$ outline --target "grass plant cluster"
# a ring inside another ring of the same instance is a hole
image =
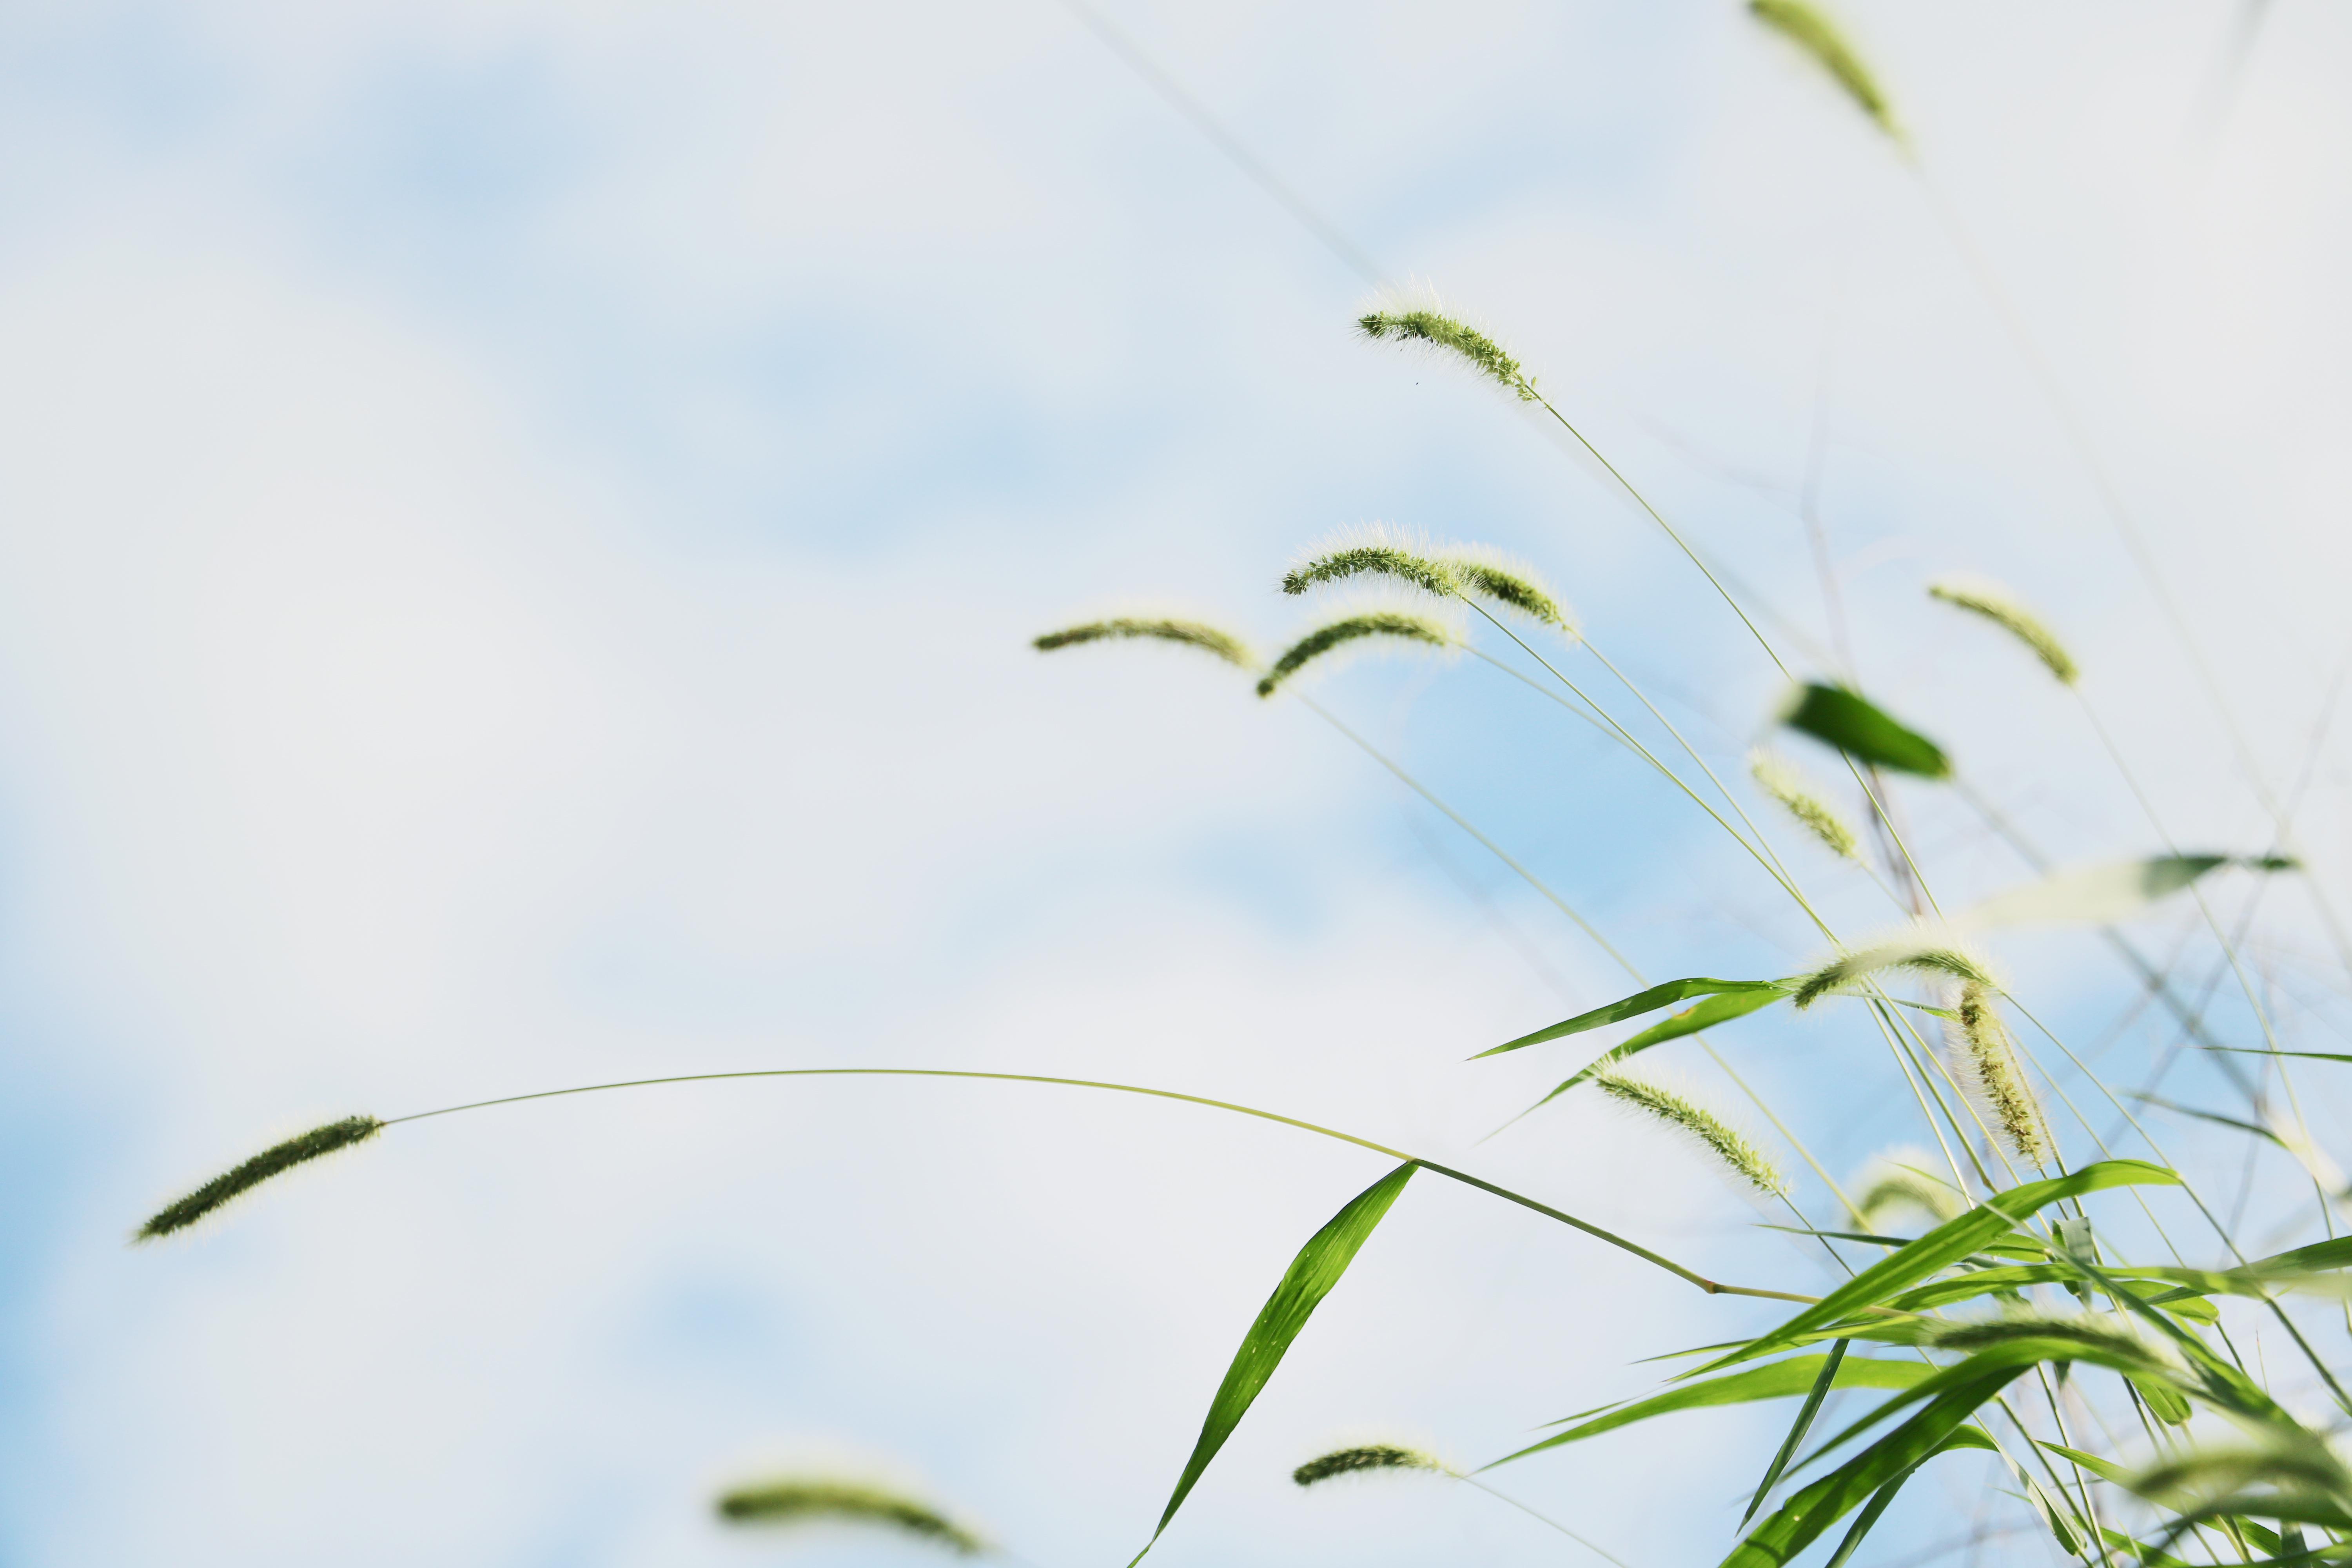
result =
[[[2352,1055],[2289,1050],[2269,994],[2247,976],[2246,935],[2216,917],[2207,888],[2221,875],[2309,878],[2286,839],[2250,853],[2182,853],[2158,829],[2142,858],[2062,868],[1947,915],[1941,866],[1906,830],[1903,792],[1972,790],[1955,757],[1838,671],[1798,672],[1685,536],[1576,430],[1492,332],[1425,301],[1383,304],[1358,320],[1364,336],[1446,357],[1560,426],[1604,466],[1744,627],[1789,694],[1759,725],[1819,749],[1831,782],[1807,776],[1769,746],[1749,753],[1750,794],[1734,787],[1578,625],[1537,570],[1489,548],[1373,526],[1309,546],[1276,585],[1315,605],[1270,660],[1208,619],[1140,614],[1083,621],[1035,637],[1040,652],[1152,640],[1207,654],[1200,668],[1330,723],[1553,904],[1626,973],[1625,995],[1480,1050],[1470,1063],[1532,1049],[1585,1053],[1521,1118],[1607,1101],[1728,1176],[1755,1217],[1817,1249],[1785,1279],[1733,1284],[1541,1199],[1412,1151],[1269,1110],[1143,1085],[983,1070],[799,1067],[582,1085],[391,1118],[350,1117],[275,1145],[157,1212],[139,1236],[179,1233],[278,1175],[418,1119],[666,1083],[856,1076],[972,1079],[1148,1096],[1267,1121],[1377,1156],[1387,1168],[1305,1242],[1243,1335],[1139,1562],[1170,1528],[1313,1315],[1423,1173],[1565,1228],[1568,1245],[1612,1247],[1707,1294],[1769,1305],[1774,1319],[1748,1336],[1704,1347],[1631,1346],[1672,1368],[1650,1394],[1552,1420],[1549,1436],[1465,1468],[1403,1443],[1362,1443],[1310,1458],[1292,1473],[1298,1486],[1413,1471],[1494,1494],[1502,1471],[1633,1425],[1719,1406],[1780,1403],[1790,1417],[1724,1543],[1723,1568],[1776,1568],[1818,1548],[1829,1568],[1851,1560],[1922,1469],[1971,1464],[2059,1557],[2112,1565],[2352,1563],[2352,1473],[2339,1447],[2352,1402],[2336,1369],[2352,1337],[2352,1237],[2336,1234],[2352,1194],[2304,1118],[2292,1071],[2341,1071]],[[1316,702],[1304,688],[1353,652],[1461,655],[1543,692],[1701,818],[1726,855],[1764,875],[1818,949],[1796,973],[1651,979],[1507,849]],[[2147,1096],[2121,1093],[2090,1052],[2049,1027],[1979,944],[1987,933],[2066,923],[2096,931],[2237,1101],[2171,1108],[2241,1140],[2297,1203],[2300,1233],[2257,1243],[2156,1137]],[[1771,1104],[1729,1071],[1714,1041],[1775,1010],[1796,1030],[1851,1030],[1875,1043],[1906,1110],[1872,1133],[1881,1151],[1841,1187],[1806,1142],[1811,1107]],[[824,1477],[782,1477],[719,1497],[719,1516],[744,1526],[824,1519],[883,1526],[963,1554],[992,1548],[923,1500]],[[2088,707],[2071,650],[2014,593],[1981,580],[1934,584],[1930,595],[2013,649],[1989,657],[1988,678],[2050,679]],[[2144,952],[2125,927],[2160,902],[2194,910],[2238,985],[2259,1043],[2224,1041],[2205,994]],[[1910,160],[1883,89],[1825,15],[1802,0],[1752,0],[1756,17],[1806,53]],[[1674,1082],[1632,1059],[1658,1050],[1746,1095],[1770,1133],[1738,1127],[1702,1082]],[[1826,875],[1885,900],[1882,930],[1843,931],[1808,888]],[[1623,1563],[1594,1539],[1633,1521],[1538,1518],[1581,1552]],[[1785,852],[1748,807],[1769,803],[1812,844],[1811,861]],[[2135,795],[2145,796],[2104,729],[2097,731]],[[1577,1037],[1631,1026],[1597,1050]],[[1787,1154],[1817,1177],[1801,1187]]]

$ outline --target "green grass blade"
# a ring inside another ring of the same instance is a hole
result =
[[[2186,888],[2214,868],[2231,862],[2231,857],[2202,854],[2165,856],[2079,867],[1988,899],[1958,915],[1956,923],[1977,930],[2023,924],[2077,923],[2111,924],[2129,917],[2167,896]]]
[[[1800,688],[1782,712],[1781,722],[1868,763],[1930,779],[1948,779],[1952,770],[1948,757],[1936,743],[1906,727],[1859,695],[1837,687],[1815,683]]]
[[[2025,1371],[2024,1366],[1995,1366],[1965,1382],[1949,1386],[1897,1429],[1835,1471],[1803,1489],[1756,1530],[1725,1560],[1722,1568],[1780,1568],[1843,1516],[1891,1481],[1950,1447],[1975,1447],[1982,1444],[1948,1442],[1974,1412]]]
[[[2016,1224],[2052,1203],[2114,1186],[2130,1184],[2178,1184],[2179,1177],[2162,1167],[2134,1160],[2114,1160],[2090,1164],[2067,1175],[2014,1187],[1910,1243],[1829,1293],[1822,1300],[1744,1347],[1685,1375],[1697,1376],[1742,1361],[1754,1360],[1792,1344],[1801,1336],[1882,1304],[2008,1234]]]
[[[1318,1304],[1339,1282],[1362,1245],[1383,1217],[1420,1165],[1408,1160],[1352,1199],[1301,1248],[1246,1334],[1212,1402],[1203,1427],[1153,1535],[1156,1542],[1213,1459],[1246,1413]]]
[[[2352,1063],[2352,1054],[2274,1050],[2252,1047],[2204,1047],[2205,1049],[2229,1052],[2234,1054],[2247,1054],[2332,1061],[2341,1063]]]
[[[1744,1527],[1777,1483],[1815,1417],[1828,1391],[1834,1385],[1836,1374],[1851,1342],[1842,1338],[1834,1342],[1789,1433],[1744,1511],[1741,1522]]]
[[[1830,1369],[1830,1355],[1797,1356],[1762,1367],[1702,1383],[1677,1384],[1658,1394],[1616,1407],[1601,1407],[1608,1413],[1586,1412],[1595,1417],[1483,1467],[1482,1470],[1659,1415],[1685,1410],[1796,1396],[1816,1387]],[[1937,1370],[1927,1363],[1856,1358],[1836,1366],[1833,1387],[1906,1390],[1931,1375]]]
[[[2121,1486],[2129,1473],[2123,1466],[2062,1445],[2041,1440],[2040,1447],[2066,1458],[2079,1468],[2100,1479]]]
[[[1633,1017],[1688,998],[1726,994],[1760,994],[1761,999],[1746,1011],[1765,1005],[1788,993],[1780,981],[1727,981],[1701,976],[1667,982],[1477,1054],[1473,1060],[1505,1053]]]

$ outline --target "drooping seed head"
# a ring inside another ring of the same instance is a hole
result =
[[[1073,626],[1034,637],[1032,646],[1043,652],[1099,641],[1140,638],[1155,639],[1200,648],[1240,668],[1250,670],[1257,668],[1254,654],[1243,639],[1204,622],[1179,616],[1150,615],[1115,616]]]
[[[2123,1479],[2126,1488],[2178,1513],[2206,1512],[2275,1517],[2262,1506],[2265,1500],[2302,1504],[2287,1517],[2312,1517],[2314,1506],[2341,1513],[2352,1500],[2352,1470],[2326,1437],[2308,1430],[2271,1422],[2231,1442],[2204,1444],[2173,1453]]]
[[[1759,748],[1749,754],[1750,773],[1759,787],[1785,808],[1796,821],[1832,852],[1848,860],[1860,861],[1857,834],[1843,816],[1822,797],[1817,786],[1796,768],[1769,750]]]
[[[1575,624],[1555,595],[1530,565],[1488,545],[1449,547],[1439,563],[1456,578],[1459,592],[1517,613],[1573,638],[1578,635]]]
[[[158,1211],[137,1230],[133,1240],[151,1240],[184,1229],[258,1185],[295,1167],[359,1143],[373,1136],[384,1124],[374,1117],[362,1115],[351,1117],[318,1127],[265,1150]]]
[[[2053,1152],[2048,1121],[2025,1073],[1990,990],[1980,983],[1964,983],[1956,1005],[1957,1025],[1946,1029],[1956,1078],[1982,1112],[1989,1128],[2011,1152],[2038,1165],[2046,1163]]]
[[[1865,1226],[1878,1228],[1889,1216],[1907,1209],[1921,1211],[1937,1225],[1956,1217],[1970,1206],[1968,1196],[1949,1182],[1933,1173],[1933,1157],[1922,1149],[1906,1147],[1891,1150],[1874,1157],[1865,1170],[1856,1210]]]
[[[1829,73],[1869,118],[1885,133],[1900,143],[1905,137],[1893,114],[1890,102],[1864,61],[1828,16],[1807,0],[1750,0],[1750,12],[1759,22],[1783,36]]]
[[[2004,629],[2024,645],[2058,681],[2070,686],[2076,682],[2080,671],[2069,653],[2046,625],[2002,585],[1987,579],[1957,577],[1939,580],[1927,589],[1931,597],[1981,616]]]
[[[1949,929],[1924,922],[1882,941],[1841,953],[1799,979],[1792,994],[1796,1008],[1807,1008],[1822,998],[1860,985],[1874,975],[1890,971],[1944,976],[1996,989],[2000,988],[1990,960],[1971,948]]]
[[[1452,1475],[1453,1471],[1433,1454],[1402,1445],[1376,1443],[1344,1447],[1321,1455],[1295,1468],[1291,1479],[1303,1489],[1343,1476],[1386,1470],[1416,1470]]]
[[[1281,579],[1284,594],[1297,596],[1318,585],[1364,577],[1387,578],[1442,597],[1454,596],[1462,585],[1454,571],[1438,559],[1429,542],[1418,535],[1381,522],[1339,533],[1307,549]]]
[[[1454,357],[1523,401],[1537,401],[1533,380],[1526,375],[1518,362],[1490,336],[1445,310],[1433,299],[1386,300],[1359,317],[1357,325],[1365,335],[1376,341],[1419,343]]]
[[[1255,689],[1261,698],[1268,697],[1300,669],[1337,650],[1416,645],[1446,652],[1467,645],[1458,618],[1433,606],[1370,601],[1338,612],[1318,624],[1285,651],[1259,681]]]
[[[2087,1312],[2021,1305],[1996,1318],[1928,1323],[1924,1330],[1927,1344],[1964,1354],[2021,1342],[2044,1341],[2080,1348],[2079,1359],[2128,1372],[2167,1373],[2183,1365],[2178,1352],[2168,1343],[2144,1332],[2136,1320],[2120,1314]]]
[[[1786,1173],[1742,1132],[1693,1099],[1687,1091],[1651,1077],[1638,1076],[1610,1066],[1594,1073],[1590,1081],[1616,1101],[1672,1128],[1715,1156],[1725,1169],[1764,1196],[1780,1196],[1790,1189]]]
[[[989,1551],[987,1541],[923,1501],[870,1483],[819,1478],[785,1478],[730,1489],[717,1499],[716,1509],[722,1521],[740,1525],[774,1526],[829,1520],[894,1528],[967,1556]]]

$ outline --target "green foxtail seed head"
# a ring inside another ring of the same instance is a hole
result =
[[[2053,632],[2002,585],[1984,578],[1955,578],[1941,579],[1927,587],[1930,596],[1979,616],[2003,628],[2026,647],[2061,683],[2072,686],[2078,679],[2078,667]]]
[[[1997,989],[1990,961],[1966,945],[1949,930],[1925,922],[1879,942],[1843,952],[1798,980],[1792,994],[1795,1006],[1803,1010],[1826,996],[1855,987],[1874,975],[1889,970],[1945,976]]]
[[[1948,1182],[1933,1173],[1933,1157],[1922,1149],[1906,1147],[1891,1150],[1874,1157],[1865,1170],[1856,1206],[1859,1217],[1866,1227],[1879,1231],[1889,1217],[1906,1210],[1921,1211],[1937,1225],[1957,1217],[1970,1206],[1966,1194]]]
[[[1251,649],[1239,638],[1221,629],[1195,620],[1164,616],[1119,616],[1076,625],[1033,638],[1033,647],[1043,652],[1098,641],[1134,638],[1150,638],[1198,647],[1246,670],[1257,668]]]
[[[1434,1456],[1422,1450],[1393,1444],[1368,1444],[1338,1449],[1306,1462],[1295,1469],[1291,1479],[1303,1489],[1342,1476],[1381,1470],[1420,1470],[1449,1475],[1454,1472]]]
[[[2262,1500],[2293,1500],[2342,1510],[2352,1504],[2352,1472],[2324,1437],[2301,1428],[2285,1429],[2273,1422],[2234,1442],[2202,1446],[2174,1453],[2124,1479],[2126,1488],[2176,1512],[2204,1511],[2265,1516]]]
[[[1750,11],[1760,22],[1790,40],[1825,69],[1883,132],[1900,142],[1904,136],[1894,117],[1890,103],[1867,67],[1824,13],[1806,0],[1750,0]]]
[[[2037,1164],[2045,1163],[2053,1152],[2047,1120],[2022,1068],[1990,990],[1981,983],[1963,983],[1956,1007],[1957,1026],[1947,1028],[1948,1045],[1952,1049],[1956,1077],[1983,1113],[1988,1125],[2013,1154]]]
[[[1308,548],[1283,577],[1281,586],[1286,595],[1297,595],[1317,585],[1366,576],[1391,578],[1444,598],[1455,595],[1463,585],[1454,571],[1437,559],[1426,539],[1390,526],[1377,523],[1343,532]]]
[[[1358,327],[1371,340],[1422,343],[1453,355],[1524,401],[1538,401],[1532,379],[1525,374],[1518,362],[1488,335],[1440,309],[1434,301],[1398,301],[1370,310],[1358,319]]]
[[[873,1524],[899,1530],[966,1555],[981,1554],[990,1548],[982,1538],[921,1501],[868,1483],[814,1478],[789,1478],[730,1489],[716,1500],[719,1518],[736,1525],[777,1525],[829,1521]]]
[[[1999,1318],[1929,1323],[1925,1330],[1927,1344],[1964,1354],[2025,1341],[2051,1342],[2081,1348],[2080,1359],[2133,1373],[2169,1373],[2182,1366],[2177,1352],[2168,1345],[2143,1332],[2136,1321],[2119,1314],[2084,1312],[2037,1307],[2015,1307]]]
[[[1450,547],[1438,563],[1455,577],[1460,594],[1482,599],[1553,628],[1572,638],[1578,635],[1574,622],[1531,567],[1501,551],[1484,545]]]
[[[1612,1067],[1596,1071],[1590,1081],[1614,1100],[1672,1127],[1714,1154],[1727,1169],[1765,1196],[1783,1195],[1790,1189],[1787,1176],[1748,1137],[1680,1090],[1651,1078],[1637,1076]]]
[[[1848,860],[1860,861],[1857,835],[1843,816],[1824,800],[1810,779],[1769,750],[1759,748],[1749,754],[1750,773],[1759,787],[1785,808],[1805,828],[1832,852]]]
[[[144,1242],[184,1229],[251,1189],[292,1168],[365,1141],[380,1131],[384,1124],[372,1116],[355,1116],[320,1126],[263,1151],[157,1212],[140,1227],[133,1239]]]
[[[1339,648],[1349,647],[1378,647],[1401,641],[1448,651],[1466,645],[1466,640],[1457,620],[1426,607],[1370,602],[1339,613],[1312,628],[1281,655],[1256,685],[1257,695],[1265,699],[1306,665]]]

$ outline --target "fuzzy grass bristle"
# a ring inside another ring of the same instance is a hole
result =
[[[868,1483],[810,1478],[790,1478],[730,1489],[715,1501],[719,1518],[732,1524],[767,1526],[830,1521],[878,1525],[895,1529],[931,1542],[963,1555],[980,1555],[990,1549],[983,1538],[919,1500]]]
[[[1206,623],[1177,616],[1120,616],[1080,624],[1035,637],[1031,646],[1043,652],[1099,641],[1145,638],[1165,641],[1200,648],[1240,668],[1250,670],[1257,668],[1253,651],[1241,638]]]
[[[375,1135],[385,1124],[373,1116],[349,1117],[311,1130],[270,1147],[208,1182],[152,1215],[136,1232],[133,1239],[142,1241],[158,1238],[186,1228],[260,1184],[297,1166],[353,1146]]]
[[[1489,546],[1477,545],[1450,549],[1439,561],[1454,575],[1463,595],[1476,596],[1572,637],[1577,635],[1575,625],[1558,599],[1529,565]]]
[[[2005,587],[1986,578],[1945,578],[1930,584],[1927,590],[1931,597],[1978,616],[2002,628],[2025,646],[2059,682],[2071,686],[2078,680],[2079,669],[2070,654],[2047,626]]]
[[[1373,341],[1421,343],[1452,355],[1524,401],[1538,401],[1534,384],[1516,359],[1489,335],[1430,303],[1398,302],[1367,311],[1357,320],[1360,330]]]
[[[1756,784],[1820,842],[1844,859],[1860,862],[1859,840],[1855,830],[1836,809],[1826,802],[1810,779],[1774,752],[1759,748],[1749,754],[1750,773]]]
[[[1979,983],[1963,984],[1956,1007],[1957,1026],[1947,1030],[1958,1080],[1984,1113],[1989,1126],[2011,1152],[2038,1165],[2048,1162],[2053,1151],[2047,1118],[2018,1058],[2015,1047],[1990,989]]]
[[[1639,1076],[1611,1067],[1593,1073],[1590,1081],[1615,1100],[1671,1127],[1713,1154],[1733,1174],[1765,1196],[1782,1196],[1790,1189],[1786,1173],[1743,1133],[1679,1089],[1653,1078]]]
[[[1405,605],[1378,604],[1342,611],[1309,630],[1277,658],[1256,685],[1257,695],[1266,699],[1305,667],[1337,649],[1373,640],[1374,645],[1391,640],[1449,651],[1465,646],[1467,641],[1457,621],[1431,610]]]
[[[1369,1444],[1336,1449],[1302,1464],[1292,1472],[1292,1480],[1302,1489],[1344,1476],[1383,1470],[1416,1470],[1445,1474],[1454,1473],[1433,1455],[1422,1450],[1394,1444]]]
[[[1902,1147],[1874,1156],[1866,1168],[1860,1197],[1855,1202],[1857,1215],[1866,1228],[1877,1229],[1889,1215],[1909,1208],[1923,1213],[1937,1225],[1956,1217],[1971,1206],[1966,1194],[1949,1182],[1931,1173],[1932,1157],[1924,1150]]]
[[[1830,75],[1881,131],[1900,143],[1905,136],[1893,114],[1891,103],[1868,67],[1825,13],[1807,0],[1750,0],[1749,11],[1759,21],[1794,44]]]
[[[1798,979],[1792,994],[1795,1007],[1804,1010],[1828,995],[1843,993],[1888,970],[1945,977],[1993,989],[2000,988],[1989,959],[1974,951],[1948,930],[1924,924],[1881,942],[1843,952]]]
[[[1280,584],[1285,595],[1298,595],[1318,585],[1367,576],[1389,578],[1442,597],[1454,596],[1463,586],[1454,569],[1438,559],[1425,540],[1381,523],[1343,532],[1307,550],[1285,575]]]

